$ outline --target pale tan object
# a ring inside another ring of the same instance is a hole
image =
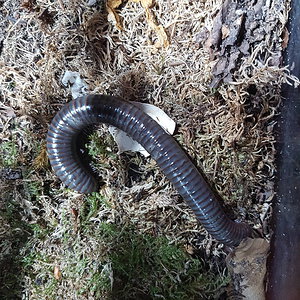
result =
[[[108,13],[108,21],[112,21],[119,30],[123,30],[123,28],[120,16],[117,13],[115,9],[119,7],[122,3],[122,0],[108,0],[106,4],[106,8]]]
[[[54,272],[54,278],[57,280],[61,280],[62,276],[62,274],[59,267],[57,266],[55,266],[54,269],[53,274]]]
[[[265,240],[261,238],[252,239],[248,238],[242,242],[226,259],[226,262],[233,281],[234,288],[242,297],[242,299],[249,300],[265,300],[265,286],[264,282],[266,273],[266,261],[269,249],[269,243]]]
[[[221,31],[222,35],[222,39],[224,39],[228,37],[230,33],[230,28],[229,30],[228,26],[224,25],[222,25]]]
[[[151,29],[155,31],[158,37],[158,41],[155,43],[155,47],[158,48],[164,47],[164,48],[168,47],[170,43],[167,35],[162,25],[159,25],[153,13],[150,9],[151,5],[151,1],[141,1],[142,6],[145,8],[146,14],[146,18],[149,25]],[[143,2],[148,2],[150,3],[145,3]]]

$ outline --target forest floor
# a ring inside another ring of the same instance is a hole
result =
[[[226,248],[211,238],[196,220],[192,212],[160,171],[154,161],[137,153],[118,153],[118,148],[104,125],[91,138],[89,148],[104,184],[100,191],[91,195],[82,195],[66,188],[55,175],[49,166],[45,148],[45,139],[48,127],[55,113],[72,98],[70,86],[62,84],[62,79],[66,71],[77,72],[85,84],[85,93],[92,93],[116,95],[125,99],[153,104],[165,111],[176,123],[175,138],[206,176],[208,181],[224,200],[224,206],[232,218],[247,222],[268,239],[270,234],[271,203],[274,193],[275,154],[274,119],[280,104],[280,89],[283,82],[297,82],[281,64],[281,53],[288,41],[286,26],[290,1],[271,0],[265,1],[244,0],[237,3],[230,1],[166,1],[36,0],[9,0],[0,3],[0,299],[179,299],[230,299],[228,286],[230,282],[225,264]]]

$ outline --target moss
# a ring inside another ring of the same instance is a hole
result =
[[[179,300],[190,299],[204,299],[215,298],[220,291],[222,286],[226,285],[229,281],[227,277],[219,274],[217,275],[206,268],[202,262],[195,258],[190,257],[180,246],[175,245],[171,245],[167,239],[163,237],[154,237],[147,234],[137,234],[131,227],[123,228],[110,224],[102,223],[102,237],[107,244],[111,246],[108,255],[110,261],[111,261],[114,278],[112,289],[112,299],[153,299],[158,298]]]
[[[68,273],[84,279],[86,283],[77,293],[82,294],[88,293],[98,297],[104,294],[110,299],[126,300],[133,299],[154,299],[159,298],[176,300],[193,299],[215,299],[222,291],[222,287],[226,286],[229,281],[229,277],[214,273],[210,268],[197,258],[192,257],[179,245],[170,244],[169,240],[164,237],[157,237],[146,234],[140,234],[130,225],[122,226],[104,222],[95,222],[94,219],[101,208],[110,207],[103,196],[98,193],[93,193],[85,198],[85,202],[79,213],[80,219],[79,229],[82,239],[94,239],[93,244],[98,244],[97,252],[101,259],[97,261],[92,261],[79,252],[72,254],[74,263],[69,266]],[[68,235],[66,243],[70,245],[72,237]],[[73,240],[73,246],[79,250]]]
[[[83,206],[82,206],[79,214],[81,219],[81,227],[83,228],[88,225],[89,225],[89,220],[98,213],[100,207],[103,205],[108,208],[110,208],[110,205],[105,199],[102,195],[96,192],[92,192],[89,196],[85,197],[85,202]]]
[[[38,181],[34,181],[34,179],[33,178],[29,179],[27,180],[29,181],[25,181],[23,183],[24,190],[27,197],[32,200],[36,200],[42,193],[43,187],[42,188],[42,183]]]
[[[46,226],[47,225],[40,224],[34,223],[36,224],[31,224],[29,225],[31,229],[33,236],[37,239],[42,240],[46,239],[50,232],[52,231],[50,227]]]
[[[110,275],[111,274],[107,272],[106,264],[99,266],[99,268],[94,272],[91,275],[85,286],[79,290],[79,294],[84,294],[89,293],[95,297],[96,299],[100,299],[98,298],[103,296],[108,294],[107,293],[111,288],[111,284]]]
[[[56,293],[58,289],[59,285],[58,281],[53,277],[48,277],[50,276],[45,277],[41,276],[42,277],[37,277],[35,280],[35,285],[37,294],[43,297],[38,298],[40,299],[46,299],[53,300],[57,299]]]
[[[95,299],[116,299],[120,300],[141,299],[159,299],[159,298],[176,300],[193,299],[216,299],[229,279],[225,276],[211,271],[209,267],[196,257],[192,257],[179,245],[170,244],[167,238],[138,233],[131,225],[117,225],[98,220],[98,213],[104,208],[110,208],[105,198],[97,192],[85,197],[84,205],[78,211],[78,216],[74,219],[69,208],[62,211],[56,230],[52,225],[36,223],[28,226],[31,236],[23,245],[22,256],[18,256],[17,263],[22,271],[22,276],[26,275],[27,280],[31,281],[33,299],[56,299],[64,292],[69,294],[68,288],[72,287],[72,296]],[[59,279],[55,278],[54,271],[54,266],[58,266],[63,276]],[[21,279],[20,274],[15,278]]]
[[[0,299],[17,299],[21,298],[22,286],[22,279],[24,275],[24,271],[22,267],[22,258],[20,251],[25,244],[31,233],[31,230],[27,223],[22,220],[22,214],[20,213],[21,209],[18,203],[12,198],[1,199],[0,219],[1,223],[6,228],[4,236],[1,233],[0,240]]]
[[[0,166],[5,167],[17,167],[18,155],[19,152],[17,143],[14,141],[5,141],[7,142],[2,142],[0,145]]]
[[[88,140],[88,144],[86,144],[86,146],[88,150],[88,154],[94,159],[100,162],[102,166],[106,166],[108,165],[104,163],[108,157],[114,159],[118,156],[117,155],[116,152],[111,149],[111,145],[115,145],[113,139],[110,134],[106,134],[105,136],[101,136],[99,132],[97,131],[89,135]]]
[[[34,219],[38,216],[35,213],[41,205],[39,198],[43,191],[42,182],[38,180],[37,174],[35,174],[32,168],[22,168],[22,174],[24,179],[23,184],[13,188],[14,181],[8,181],[7,185],[13,187],[10,189],[4,189],[0,191],[0,226],[6,229],[4,235],[0,232],[0,299],[21,299],[23,291],[24,278],[30,274],[34,263],[38,260],[43,261],[43,256],[35,251],[34,247],[37,240],[45,240],[50,231],[49,227],[44,222],[42,218]],[[0,145],[1,159],[1,165],[7,167],[16,167],[19,163],[19,151],[16,143],[12,141],[3,143]],[[34,205],[29,212],[27,204],[34,201]],[[20,201],[22,196],[23,201]]]

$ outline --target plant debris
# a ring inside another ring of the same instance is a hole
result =
[[[131,2],[140,3],[145,10],[146,18],[147,21],[150,28],[157,34],[158,39],[159,40],[155,42],[154,46],[157,48],[165,47],[164,48],[168,47],[170,43],[169,40],[168,36],[163,26],[159,25],[153,12],[151,9],[155,4],[155,0],[130,0]],[[123,27],[120,16],[115,10],[127,1],[117,0],[108,0],[107,3],[108,19],[114,21],[116,24],[116,26],[119,30],[123,30]]]

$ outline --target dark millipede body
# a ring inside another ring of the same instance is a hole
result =
[[[237,246],[241,240],[251,234],[251,229],[247,224],[237,223],[228,218],[211,189],[195,166],[174,139],[168,134],[150,117],[133,104],[113,96],[91,95],[78,98],[68,103],[57,113],[50,126],[47,137],[47,150],[51,165],[59,178],[70,188],[83,193],[89,193],[98,190],[97,179],[81,158],[79,143],[83,132],[93,124],[106,123],[121,129],[142,145],[146,149],[191,208],[205,228],[216,240],[230,246]]]

